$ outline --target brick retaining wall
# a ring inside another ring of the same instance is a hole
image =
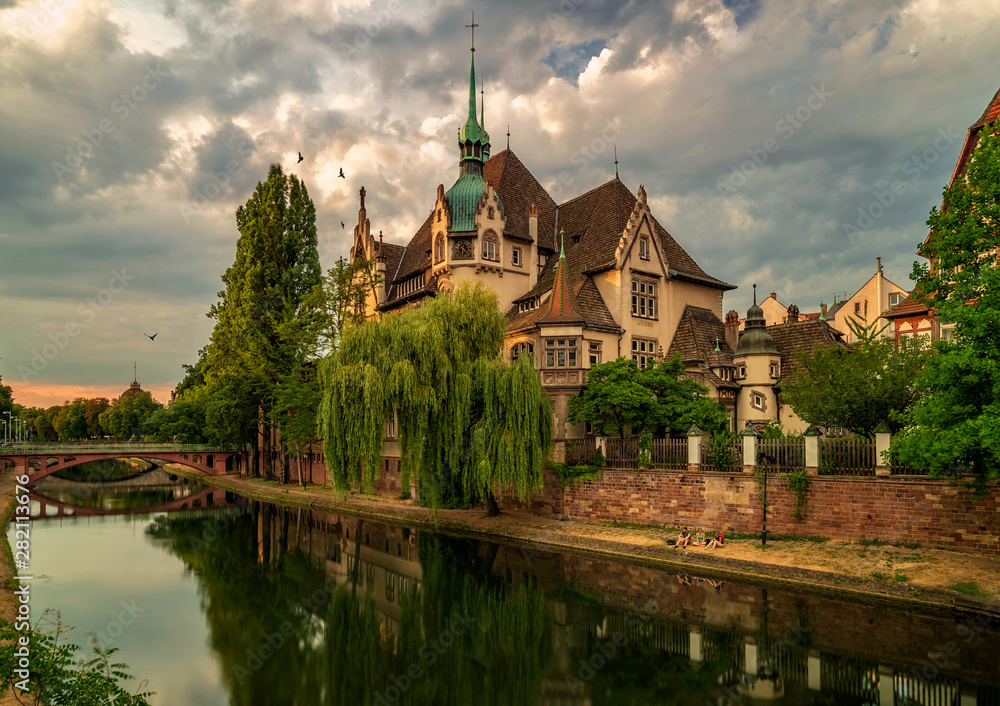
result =
[[[842,539],[876,539],[889,542],[913,542],[1000,555],[1000,490],[993,487],[985,498],[973,501],[969,493],[940,480],[861,477],[812,477],[804,517],[800,523],[791,516],[796,496],[786,487],[783,475],[771,475],[768,484],[768,533],[792,533]],[[559,490],[558,479],[546,478],[545,495],[532,505],[539,514],[560,514],[572,519],[620,521],[664,525],[702,527],[707,531],[720,527],[731,532],[759,532],[761,528],[761,505],[753,475],[692,472],[605,470],[597,481],[582,481]]]

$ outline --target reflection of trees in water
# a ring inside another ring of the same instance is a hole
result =
[[[297,537],[289,537],[289,518],[297,511],[256,504],[250,511],[212,518],[160,517],[149,527],[149,534],[168,541],[170,549],[198,574],[213,649],[218,653],[233,706],[299,704],[346,705],[387,703],[469,706],[537,703],[551,655],[551,637],[542,594],[534,587],[508,588],[490,573],[491,553],[477,554],[478,542],[421,534],[422,587],[411,586],[399,596],[399,622],[382,617],[368,589],[353,597],[351,585],[337,586],[309,554],[287,548],[298,544]]]

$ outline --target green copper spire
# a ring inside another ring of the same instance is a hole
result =
[[[479,25],[475,23],[473,14],[473,23],[466,26],[473,29],[472,55],[470,69],[470,88],[468,117],[460,135],[459,144],[462,164],[470,160],[478,162],[485,162],[489,155],[489,136],[476,116],[476,99],[475,94],[476,90],[474,52],[474,29]]]

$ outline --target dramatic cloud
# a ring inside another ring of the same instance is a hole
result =
[[[576,0],[485,2],[250,0],[49,0],[14,3],[0,0],[0,82],[5,100],[0,117],[0,281],[5,333],[0,372],[21,400],[45,403],[100,389],[113,396],[126,386],[136,361],[141,382],[163,400],[210,335],[209,309],[236,249],[235,211],[275,162],[303,177],[317,206],[322,262],[328,267],[349,248],[360,186],[366,186],[371,224],[390,242],[405,243],[433,205],[436,185],[455,181],[457,160],[454,137],[468,107],[469,29],[475,10],[477,79],[485,79],[485,120],[496,152],[509,145],[560,202],[613,178],[615,145],[622,179],[633,191],[645,183],[655,214],[708,273],[739,285],[724,305],[745,312],[752,282],[807,311],[861,286],[881,256],[888,277],[904,287],[927,216],[953,169],[964,135],[998,87],[1000,1],[945,3],[935,0],[847,0],[839,3],[736,0]],[[885,194],[895,180],[907,188],[890,200]],[[141,334],[159,330],[155,344]]]

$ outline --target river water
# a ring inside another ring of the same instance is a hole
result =
[[[325,513],[256,502],[180,479],[159,470],[128,480],[96,484],[50,477],[37,483],[31,532],[32,610],[58,609],[80,645],[94,640],[119,650],[114,656],[155,693],[151,702],[162,706],[391,704],[464,705],[652,705],[795,704],[933,706],[1000,706],[1000,619],[935,610],[908,612],[891,606],[669,571],[528,546],[509,546]]]

